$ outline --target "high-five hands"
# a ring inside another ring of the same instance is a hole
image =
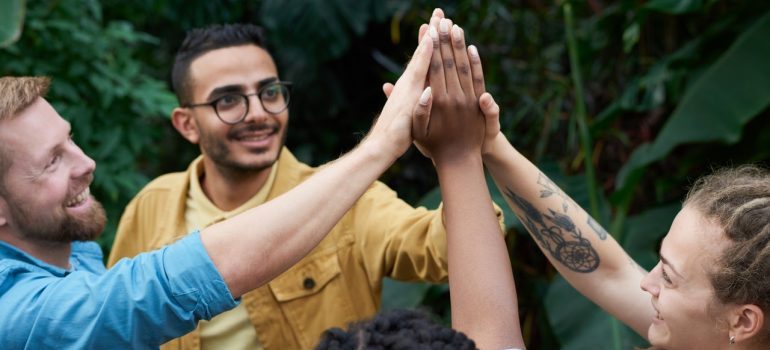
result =
[[[449,159],[460,150],[478,150],[474,147],[468,148],[462,146],[463,142],[467,142],[478,136],[478,115],[484,122],[483,140],[480,151],[485,155],[500,133],[499,108],[490,94],[486,92],[481,60],[476,47],[472,45],[466,48],[463,30],[444,17],[443,11],[435,9],[429,23],[420,27],[418,38],[420,42],[428,36],[433,42],[433,54],[431,58],[430,69],[426,83],[429,87],[422,95],[420,101],[415,110],[412,134],[419,150],[425,155],[437,161],[436,156]],[[394,86],[387,82],[383,87],[386,96],[390,97]],[[465,133],[461,139],[453,140],[457,132]],[[438,154],[434,154],[437,146],[443,148]],[[475,111],[477,117],[471,117]]]

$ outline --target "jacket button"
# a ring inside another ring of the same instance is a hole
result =
[[[312,289],[314,288],[316,284],[313,278],[308,277],[304,279],[303,283],[303,287],[306,289]]]

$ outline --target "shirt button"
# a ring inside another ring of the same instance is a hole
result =
[[[304,279],[303,283],[303,287],[306,289],[312,289],[314,288],[316,284],[313,278],[308,277]]]

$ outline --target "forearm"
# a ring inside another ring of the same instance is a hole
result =
[[[343,157],[325,166],[316,174],[280,197],[231,219],[209,227],[202,234],[203,244],[235,297],[262,285],[287,269],[312,250],[370,185],[396,158],[381,151],[377,142],[365,142]]]
[[[447,247],[449,259],[449,280],[453,327],[466,333],[482,349],[523,348],[523,342],[520,330],[516,292],[506,246],[491,200],[484,176],[481,157],[477,155],[448,164],[436,163],[444,204],[445,222],[447,233]]]
[[[615,240],[592,218],[533,164],[513,148],[503,135],[499,134],[489,151],[484,156],[484,162],[509,205],[554,266],[577,290],[644,336],[653,314],[648,299],[639,287],[639,283],[645,271],[635,263]]]

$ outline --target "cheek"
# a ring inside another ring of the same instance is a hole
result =
[[[701,337],[705,334],[713,334],[715,331],[715,322],[712,315],[709,311],[708,306],[712,302],[711,297],[698,292],[681,292],[678,290],[666,290],[661,292],[658,304],[662,315],[665,319],[673,334],[682,339],[693,339],[690,335],[697,335]]]

